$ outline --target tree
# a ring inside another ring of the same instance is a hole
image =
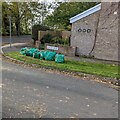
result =
[[[26,33],[28,33],[30,28],[29,26],[32,26],[32,22],[35,20],[33,19],[40,16],[41,4],[36,2],[14,2],[6,3],[8,2],[3,2],[2,5],[2,11],[3,15],[2,18],[3,24],[2,29],[3,27],[3,32],[6,33],[5,31],[7,31],[9,33],[8,29],[9,25],[9,21],[8,16],[12,16],[12,27],[13,29],[11,30],[15,29],[17,35],[19,35],[23,33],[23,31]]]
[[[69,19],[74,16],[94,6],[98,3],[95,2],[63,2],[62,4],[61,2],[57,8],[55,8],[54,12],[50,15],[47,16],[45,21],[47,25],[52,26],[57,29],[59,28],[62,29],[69,29],[70,27]]]
[[[8,3],[3,2],[2,5],[2,33],[4,34],[8,34],[9,32],[9,27],[8,29],[9,25],[9,21],[8,16],[9,12],[6,10],[7,4]]]
[[[32,38],[34,41],[34,45],[35,43],[35,41],[38,40],[38,31],[41,31],[39,30],[44,31],[49,30],[49,27],[41,25],[37,24],[39,25],[33,25],[32,30]]]

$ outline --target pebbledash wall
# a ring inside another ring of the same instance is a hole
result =
[[[91,8],[86,11],[75,16],[71,18],[70,19],[70,23],[72,23],[71,38],[71,46],[77,47],[76,54],[79,55],[93,56],[96,58],[100,59],[116,61],[120,61],[118,58],[118,11],[119,3],[115,2],[103,2],[103,3],[96,5],[97,6]]]

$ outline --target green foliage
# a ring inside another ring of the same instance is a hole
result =
[[[42,39],[41,40],[42,45],[43,44],[47,43],[51,43],[51,41],[53,37],[52,35],[48,33],[49,34],[44,35]]]
[[[50,34],[49,33],[43,36],[43,39],[42,37],[41,42],[42,44],[49,43],[59,45],[57,44],[62,45],[69,45],[69,39],[63,39],[61,36],[60,32],[56,32],[58,33],[54,36],[53,36]]]
[[[60,37],[56,36],[52,38],[51,43],[54,44],[67,45],[69,45],[69,39],[64,39]]]
[[[2,27],[2,35],[9,35],[9,29],[3,29]]]
[[[49,30],[49,27],[40,25],[34,25],[32,28],[32,38],[34,41],[38,40],[38,31],[41,31],[39,30],[44,31]]]
[[[9,2],[11,3],[6,2],[2,2],[2,22],[3,34],[7,34],[6,33],[7,30],[9,33],[9,18],[7,17],[11,16],[12,18],[12,34],[14,33],[18,35],[23,34],[27,34],[31,33],[31,27],[33,23],[34,25],[36,21],[40,23],[41,22],[39,18],[43,15],[44,17],[47,13],[46,8],[43,12],[43,4],[36,2]]]
[[[64,30],[65,29],[69,30],[71,29],[71,25],[69,23],[69,19],[75,15],[97,4],[94,2],[88,2],[90,3],[84,2],[67,2],[59,3],[55,2],[55,3],[49,5],[37,2],[9,2],[11,3],[6,2],[2,2],[2,28],[3,28],[2,32],[4,35],[9,34],[9,18],[7,17],[11,16],[12,18],[12,34],[18,34],[16,35],[25,34],[30,34],[31,32],[31,26],[35,24],[42,24],[47,25],[54,29]],[[50,12],[48,15],[48,12],[52,10],[49,9],[54,9],[54,11],[51,15]]]
[[[56,29],[65,29],[70,30],[71,26],[70,28],[70,23],[69,19],[74,16],[94,6],[98,3],[95,2],[65,2],[61,3],[57,8],[56,7],[53,13],[51,15],[47,16],[45,21],[47,25],[48,25]]]
[[[64,44],[65,45],[70,45],[70,39],[66,38],[64,40],[63,38]]]
[[[58,36],[56,36],[52,38],[51,43],[54,44],[64,44],[64,43],[63,39]]]

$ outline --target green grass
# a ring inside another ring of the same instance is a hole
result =
[[[120,66],[110,64],[90,62],[79,61],[75,61],[67,59],[66,58],[65,63],[56,63],[53,61],[49,61],[41,60],[26,56],[22,55],[18,52],[9,52],[11,53],[7,53],[6,55],[15,59],[23,61],[30,64],[35,64],[39,65],[43,67],[48,67],[60,70],[68,71],[73,72],[80,72],[90,74],[106,77],[116,78],[120,78],[120,75],[118,73],[118,68],[120,68]]]

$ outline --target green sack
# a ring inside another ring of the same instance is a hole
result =
[[[29,54],[30,51],[26,51],[26,56],[30,56],[30,52]]]
[[[64,63],[64,55],[62,54],[56,54],[55,58],[55,62],[58,63]]]
[[[26,56],[30,56],[33,57],[33,52],[29,50],[27,51],[26,52]]]
[[[50,51],[44,51],[44,59],[45,59],[47,55]]]
[[[25,48],[21,48],[20,52],[21,51],[25,51],[29,49],[26,47]]]
[[[40,51],[40,60],[43,60],[44,58],[44,51]]]
[[[26,47],[25,48],[21,48],[20,53],[20,54],[25,55],[26,55],[26,51],[29,49]]]
[[[56,52],[49,51],[46,55],[45,57],[45,61],[46,60],[52,61],[56,59],[55,58]]]
[[[38,49],[36,48],[31,48],[28,50],[33,50],[33,51]]]
[[[27,50],[26,52],[26,56],[30,56],[30,53],[29,52],[31,51]]]
[[[38,49],[34,48],[29,48],[31,49],[27,50],[26,55],[29,56],[33,57],[33,54],[36,52],[38,52]]]
[[[26,51],[20,51],[20,54],[25,55],[26,55]]]
[[[33,53],[38,51],[38,49],[34,48],[30,48],[29,51],[33,52]]]
[[[36,58],[40,59],[40,52],[34,52],[33,55],[34,58]]]

